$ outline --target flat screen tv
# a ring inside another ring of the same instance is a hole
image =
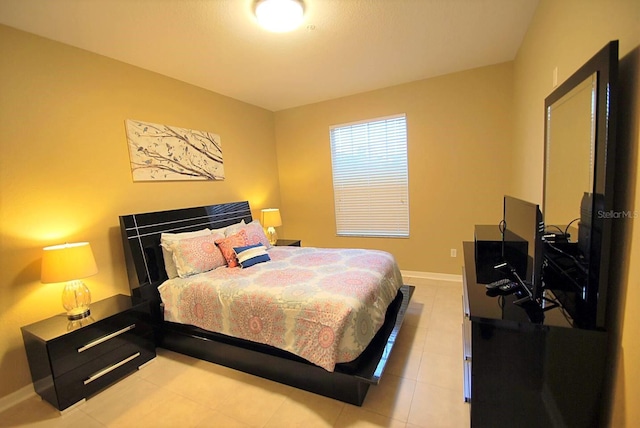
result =
[[[505,263],[504,268],[508,269],[515,280],[521,284],[521,297],[514,303],[520,303],[531,301],[541,304],[543,299],[542,292],[543,237],[544,231],[544,222],[539,205],[509,196],[504,196],[503,217],[502,225],[503,235],[502,255]]]

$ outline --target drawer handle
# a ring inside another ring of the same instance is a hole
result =
[[[80,353],[85,351],[91,348],[107,341],[117,336],[133,329],[137,326],[133,324],[110,334],[102,337],[91,342],[83,346],[77,350],[79,354]]]
[[[84,386],[96,380],[112,371],[133,360],[141,355],[139,351],[127,358],[104,369],[100,371],[95,373],[85,380],[84,381]]]

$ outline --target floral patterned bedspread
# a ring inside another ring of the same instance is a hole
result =
[[[352,361],[363,351],[383,323],[387,307],[393,300],[402,284],[400,271],[392,255],[383,251],[354,249],[325,249],[306,247],[274,247],[268,250],[271,261],[243,269],[223,267],[186,278],[177,278],[166,281],[158,288],[165,307],[165,321],[192,325],[208,330],[273,346],[293,353],[329,371],[333,371],[336,363]]]

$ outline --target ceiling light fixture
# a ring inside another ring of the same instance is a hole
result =
[[[303,22],[304,8],[301,0],[257,0],[255,8],[255,14],[260,25],[267,30],[273,32],[284,32],[291,31],[299,26]]]

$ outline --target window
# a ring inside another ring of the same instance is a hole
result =
[[[402,114],[394,116],[353,123],[338,125],[330,127],[330,133],[337,232],[338,236],[405,237],[409,236],[408,175],[407,156],[406,115]]]

